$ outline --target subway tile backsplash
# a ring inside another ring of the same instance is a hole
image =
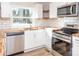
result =
[[[0,18],[0,29],[12,28],[11,27],[11,23],[10,18],[7,18],[3,17],[5,18]]]
[[[68,24],[78,25],[79,27],[79,18],[77,17],[66,17],[62,18],[59,18],[58,24],[59,22],[60,27],[64,27]]]
[[[0,29],[2,29],[11,28],[11,24],[9,23],[0,23]]]
[[[67,17],[63,18],[53,19],[49,20],[51,19],[45,21],[43,20],[33,20],[32,23],[33,21],[32,26],[42,26],[55,27],[61,28],[65,26],[67,24],[77,24],[79,26],[79,18],[77,17]],[[4,22],[0,22],[0,29],[13,28],[17,28],[30,27],[30,25],[26,24],[27,25],[23,24],[22,25],[22,26],[15,24],[14,25],[10,22],[5,22],[7,21]],[[79,27],[78,27],[78,28],[79,28]]]

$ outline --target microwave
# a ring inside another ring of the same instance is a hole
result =
[[[79,2],[73,2],[75,3],[68,4],[57,8],[57,16],[79,16]]]

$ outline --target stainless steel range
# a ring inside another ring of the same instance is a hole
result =
[[[71,56],[72,54],[72,34],[78,32],[78,29],[64,28],[63,28],[60,30],[53,31],[52,44],[52,49],[56,51],[58,53],[64,56]]]
[[[71,36],[73,36],[65,33],[62,32],[64,31],[54,31],[53,33],[53,37],[56,38],[60,39],[61,40],[65,41],[69,43],[71,43]]]

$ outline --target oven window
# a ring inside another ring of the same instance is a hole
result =
[[[70,56],[71,54],[71,44],[61,40],[56,38],[55,37],[52,41],[52,47],[54,50],[62,55],[66,56]]]

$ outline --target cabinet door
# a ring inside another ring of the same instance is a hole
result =
[[[77,37],[73,37],[73,42],[72,53],[73,56],[79,56],[79,38]]]
[[[75,45],[74,47],[73,45],[72,54],[74,56],[79,56],[79,45]]]
[[[26,31],[25,34],[25,51],[27,49],[36,48],[37,47],[45,44],[45,36],[43,30],[35,30],[31,31]]]
[[[31,41],[35,40],[33,38],[33,32],[31,31],[25,31],[25,45],[24,43],[25,47],[24,49],[26,49],[24,50],[31,49],[33,45],[32,46],[33,42]]]
[[[29,46],[30,46],[30,48],[36,48],[38,46],[38,42],[37,41],[40,41],[38,39],[36,39],[36,37],[37,35],[36,35],[36,30],[31,31],[30,35],[29,35],[30,36],[29,39],[30,41],[29,41]],[[30,35],[31,35],[31,36]]]
[[[31,48],[36,48],[40,46],[44,45],[44,41],[45,43],[44,39],[45,37],[43,33],[43,30],[34,30],[31,32],[32,36],[30,39],[31,44],[30,42]]]
[[[45,38],[46,38],[45,34],[45,30],[39,29],[41,30],[37,30],[36,35],[36,40],[37,46],[40,46],[45,45]]]
[[[46,31],[46,46],[49,50],[53,49],[51,48],[52,42],[52,28],[47,28]]]
[[[10,3],[8,2],[1,2],[1,17],[10,17],[10,12],[11,14],[10,10],[11,12]]]
[[[49,6],[50,13],[49,11],[50,17],[51,18],[56,18],[57,16],[57,7],[58,3],[56,2],[52,3],[50,3],[50,8]]]

